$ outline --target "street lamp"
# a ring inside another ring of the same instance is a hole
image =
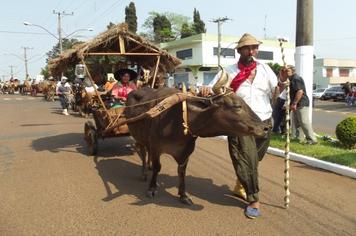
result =
[[[38,27],[44,30],[51,35],[56,39],[59,41],[60,48],[60,52],[61,54],[63,50],[62,47],[62,41],[61,32],[62,34],[60,27],[58,31],[58,36],[57,36],[44,27],[40,25],[34,24],[26,21],[22,23],[26,26],[33,26]],[[93,29],[91,28],[82,28],[84,29],[79,29],[74,31],[63,38],[67,38],[72,35],[80,31],[93,31]]]
[[[69,36],[73,35],[78,32],[83,31],[93,31],[93,29],[91,28],[86,28],[88,29],[82,28],[84,29],[79,29],[74,31],[63,38],[69,38]]]
[[[58,40],[60,39],[54,34],[48,30],[44,27],[40,25],[29,23],[31,22],[26,22],[26,21],[22,23],[26,26],[33,26],[38,27],[44,30]]]

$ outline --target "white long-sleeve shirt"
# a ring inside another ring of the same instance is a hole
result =
[[[270,101],[273,93],[278,83],[277,77],[269,66],[263,63],[257,62],[256,75],[252,83],[248,80],[244,81],[240,86],[236,92],[236,95],[242,98],[259,117],[262,120],[266,120],[270,118],[272,114],[272,109]],[[236,63],[232,65],[228,66],[225,69],[229,76],[230,82],[238,74],[240,70],[238,68]],[[208,87],[211,87],[217,82],[220,76],[221,72],[219,72],[211,82]]]

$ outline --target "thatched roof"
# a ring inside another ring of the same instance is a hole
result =
[[[160,67],[165,69],[167,71],[173,71],[175,67],[181,63],[179,59],[167,53],[167,51],[162,50],[143,37],[139,36],[128,31],[127,24],[118,24],[89,41],[81,44],[76,45],[71,49],[65,51],[58,57],[49,61],[48,66],[52,75],[58,75],[68,67],[72,67],[72,68],[84,58],[86,53],[102,53],[114,52],[116,53],[120,51],[119,46],[119,35],[124,39],[126,53],[159,53],[161,56],[160,63]],[[124,57],[129,61],[136,63],[147,68],[154,68],[157,58],[156,56],[136,56],[128,55]]]

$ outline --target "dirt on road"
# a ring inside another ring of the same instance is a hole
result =
[[[219,139],[198,139],[197,146],[189,162],[186,181],[187,191],[194,201],[194,206],[184,206],[177,199],[177,165],[170,156],[162,155],[162,170],[159,176],[159,194],[153,199],[148,199],[145,194],[149,183],[140,180],[140,160],[132,147],[133,141],[129,138],[116,138],[99,141],[99,153],[97,157],[87,157],[83,137],[84,119],[77,116],[63,116],[58,109],[59,104],[45,102],[38,98],[34,100],[3,100],[5,95],[0,95],[0,235],[204,235],[356,235],[356,180],[312,168],[302,164],[291,162],[291,201],[289,210],[283,209],[283,159],[267,155],[260,164],[260,194],[262,217],[255,220],[246,219],[243,213],[246,203],[234,197],[230,190],[236,180],[228,154],[227,143]],[[16,95],[5,98],[22,98]]]

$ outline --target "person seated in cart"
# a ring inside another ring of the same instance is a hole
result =
[[[112,90],[114,86],[117,82],[117,81],[114,76],[114,74],[110,73],[108,73],[107,77],[107,81],[104,86],[104,89],[106,93],[111,93]]]
[[[116,104],[116,108],[118,106],[122,106],[125,104],[128,94],[133,91],[137,89],[135,83],[131,82],[137,77],[137,73],[129,69],[121,69],[115,73],[115,76],[119,78],[119,82],[114,85],[111,93],[118,102],[118,104]]]

